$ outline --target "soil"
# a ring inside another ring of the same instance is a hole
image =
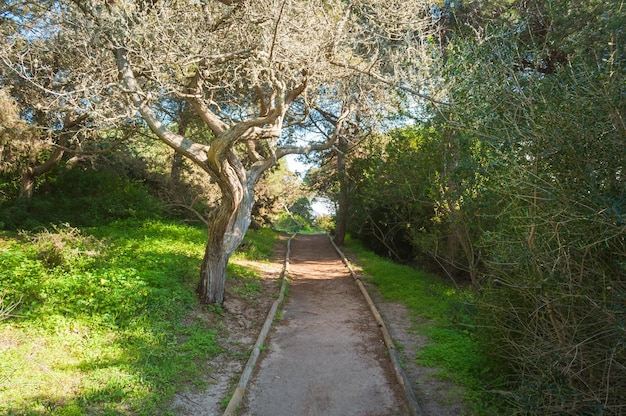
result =
[[[259,292],[252,294],[245,294],[243,281],[228,278],[225,293],[225,299],[221,309],[217,308],[196,311],[192,319],[200,319],[212,322],[218,331],[219,344],[225,352],[207,362],[207,374],[202,381],[190,384],[183,390],[177,392],[169,410],[177,416],[213,416],[222,415],[255,343],[270,309],[280,290],[280,278],[286,253],[286,242],[288,237],[282,236],[281,241],[274,250],[274,257],[268,261],[237,261],[238,264],[254,269],[262,276],[262,287]],[[199,389],[195,386],[205,384],[206,388]]]
[[[430,341],[427,337],[419,333],[419,326],[425,324],[423,320],[411,318],[405,306],[397,303],[384,301],[374,285],[366,284],[367,290],[378,309],[402,358],[402,366],[410,381],[414,392],[424,416],[456,416],[466,414],[463,389],[449,380],[445,380],[437,377],[438,368],[419,366],[416,362],[416,356],[420,349]]]
[[[349,416],[366,415],[371,416],[406,415],[408,411],[400,387],[396,382],[386,348],[382,340],[381,333],[360,292],[326,235],[299,235],[292,243],[289,296],[282,310],[282,319],[276,323],[267,345],[267,349],[249,386],[242,416],[307,416],[320,415]]]
[[[242,415],[250,416],[311,415],[407,415],[408,410],[391,369],[390,361],[378,327],[355,284],[325,235],[300,235],[292,242],[289,295],[282,309],[282,318],[275,322],[264,352],[248,387]],[[227,352],[210,361],[206,381],[208,387],[201,389],[191,387],[178,393],[170,408],[176,415],[221,415],[239,377],[279,288],[279,278],[286,247],[283,241],[271,263],[249,264],[263,270],[263,291],[253,298],[241,296],[235,285],[228,286],[220,322],[220,341]],[[366,285],[403,356],[403,366],[409,377],[424,415],[459,415],[464,413],[462,390],[448,381],[438,380],[435,369],[419,367],[415,362],[416,352],[429,340],[415,331],[420,322],[412,320],[403,305],[385,302],[373,286]]]

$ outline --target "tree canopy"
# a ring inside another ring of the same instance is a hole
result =
[[[333,145],[351,108],[345,104],[338,114],[334,133],[318,143],[295,144],[282,134],[284,128],[304,122],[314,106],[332,106],[339,101],[347,103],[354,99],[374,99],[391,86],[411,82],[419,76],[419,65],[408,65],[426,56],[421,52],[432,20],[426,3],[416,2],[390,9],[388,2],[369,0],[350,2],[268,0],[264,1],[179,1],[167,2],[117,1],[105,3],[94,1],[7,2],[1,15],[7,20],[1,57],[3,78],[15,89],[21,84],[37,91],[38,97],[24,111],[58,114],[57,119],[86,120],[82,130],[123,125],[141,116],[141,122],[159,139],[203,170],[219,186],[221,200],[208,219],[209,239],[197,290],[204,301],[222,303],[226,263],[248,228],[254,201],[254,186],[261,174],[287,154],[326,149]],[[176,120],[168,109],[184,100],[208,133],[200,140],[187,137],[184,130],[170,128]],[[61,124],[47,127],[49,131],[68,129]],[[371,79],[384,79],[387,83],[374,83]]]
[[[491,390],[503,393],[508,411],[527,414],[622,414],[626,388],[625,305],[626,281],[626,183],[623,175],[626,150],[626,31],[624,2],[607,0],[504,1],[298,0],[45,1],[7,0],[0,8],[0,171],[20,185],[22,198],[30,196],[38,178],[58,162],[77,155],[105,151],[128,139],[143,137],[138,153],[162,152],[154,138],[172,154],[172,177],[179,177],[182,160],[192,167],[207,209],[208,238],[198,286],[199,297],[206,303],[222,303],[227,262],[249,227],[261,177],[287,155],[321,152],[323,163],[311,176],[339,202],[338,224],[382,255],[430,269],[473,291],[472,312],[484,325],[468,326],[474,337],[484,339],[505,372]],[[183,205],[204,216],[193,198]]]

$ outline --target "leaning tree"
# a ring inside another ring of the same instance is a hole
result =
[[[308,117],[310,108],[330,102],[350,74],[366,75],[372,82],[384,80],[387,86],[396,85],[393,74],[411,75],[418,72],[410,69],[427,41],[426,28],[433,20],[426,2],[363,0],[348,2],[337,0],[257,0],[150,1],[146,0],[65,0],[30,2],[26,1],[5,1],[0,17],[14,27],[12,33],[3,33],[0,60],[4,72],[44,89],[50,111],[63,108],[79,116],[87,113],[95,125],[106,120],[109,125],[139,117],[156,137],[203,170],[220,188],[221,200],[208,219],[208,239],[197,290],[203,303],[223,302],[226,264],[247,231],[254,202],[254,185],[266,170],[287,154],[302,154],[331,147],[340,133],[347,110],[337,115],[335,132],[324,140],[297,144],[283,134],[287,127],[299,124]],[[172,111],[161,111],[169,102],[187,102],[209,133],[206,140],[192,140],[173,127]],[[66,65],[61,71],[52,63],[42,67],[40,56],[53,56],[64,62],[75,62],[75,69]]]

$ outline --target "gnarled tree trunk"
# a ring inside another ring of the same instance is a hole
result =
[[[209,221],[208,234],[208,239],[203,260],[200,269],[200,278],[196,290],[202,303],[221,304],[224,300],[224,295],[226,279],[226,268],[229,260],[234,251],[241,243],[250,224],[251,212],[254,202],[252,193],[246,192],[247,196],[241,200],[234,212],[228,210],[221,207],[214,211]]]
[[[254,203],[254,185],[260,172],[247,172],[232,151],[220,162],[220,168],[215,170],[220,173],[218,184],[222,190],[223,200],[219,207],[212,211],[208,220],[208,239],[200,271],[200,278],[196,289],[202,303],[219,304],[223,303],[226,279],[226,268],[229,260],[234,251],[242,242],[251,222],[251,214]]]

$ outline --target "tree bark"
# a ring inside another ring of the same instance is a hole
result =
[[[208,223],[208,239],[200,272],[200,278],[196,290],[202,303],[215,304],[222,304],[224,299],[226,280],[226,268],[229,260],[235,250],[241,243],[251,223],[251,215],[254,202],[254,184],[262,171],[247,173],[231,150],[228,157],[222,161],[218,183],[222,189],[223,199],[222,204],[211,212]]]
[[[183,101],[180,105],[178,113],[178,121],[177,134],[183,137],[186,135],[190,116],[189,105]],[[171,180],[176,184],[180,184],[181,180],[182,171],[184,164],[184,160],[182,154],[175,150],[173,156],[171,168],[170,173]]]
[[[21,199],[30,199],[32,198],[35,181],[34,169],[30,166],[22,173],[20,182],[19,197]]]
[[[19,198],[28,199],[32,198],[36,178],[52,170],[56,164],[60,161],[64,154],[64,152],[61,148],[56,147],[45,162],[39,165],[36,165],[36,161],[32,161],[22,174],[20,183]],[[63,142],[64,146],[67,143]]]
[[[180,184],[181,180],[182,170],[184,162],[182,154],[178,153],[179,152],[174,151],[173,156],[171,168],[170,175],[172,182],[176,184]]]
[[[235,208],[222,205],[213,212],[209,220],[208,233],[208,239],[200,271],[200,278],[196,290],[202,303],[215,304],[221,304],[224,300],[226,277],[226,268],[229,260],[235,250],[241,243],[251,223],[251,213],[254,203],[254,195],[252,189],[247,189],[244,196]]]

